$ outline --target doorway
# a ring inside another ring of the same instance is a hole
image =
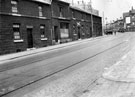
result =
[[[78,27],[78,39],[82,38],[81,37],[81,29],[82,28]]]
[[[58,42],[58,26],[54,26],[54,30],[55,42]]]
[[[27,47],[29,48],[33,48],[33,39],[32,32],[32,28],[27,28]]]

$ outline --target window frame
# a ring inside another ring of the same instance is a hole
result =
[[[19,23],[13,23],[13,34],[14,40],[21,40],[23,38],[21,38],[20,25]]]
[[[38,7],[39,17],[43,17],[43,7],[39,5]]]
[[[59,13],[60,17],[64,17],[64,12],[63,14],[64,7],[60,6],[59,7]]]
[[[40,35],[41,39],[46,38],[46,29],[45,25],[41,24],[40,27]]]
[[[11,9],[12,13],[18,13],[18,1],[16,0],[11,0]]]

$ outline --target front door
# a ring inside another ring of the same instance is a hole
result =
[[[79,26],[78,28],[78,39],[82,38],[81,37],[81,30]]]
[[[28,44],[27,42],[28,46],[27,44],[28,48],[33,48],[33,39],[32,32],[32,28],[27,28],[27,40]]]
[[[54,26],[54,32],[55,38],[55,42],[58,42],[58,26]]]

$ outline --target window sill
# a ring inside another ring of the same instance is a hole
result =
[[[21,42],[25,41],[21,39],[19,40],[14,40],[14,42]]]
[[[75,36],[78,34],[73,34]]]
[[[41,19],[48,19],[46,17],[40,16],[38,17]]]
[[[41,38],[41,40],[48,40],[48,38]]]
[[[13,16],[21,16],[21,14],[16,13],[12,13]]]

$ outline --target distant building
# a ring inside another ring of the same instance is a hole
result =
[[[124,24],[124,28],[128,31],[135,31],[135,9],[133,9],[133,6],[131,10],[128,11],[130,12],[127,12],[123,13]]]

